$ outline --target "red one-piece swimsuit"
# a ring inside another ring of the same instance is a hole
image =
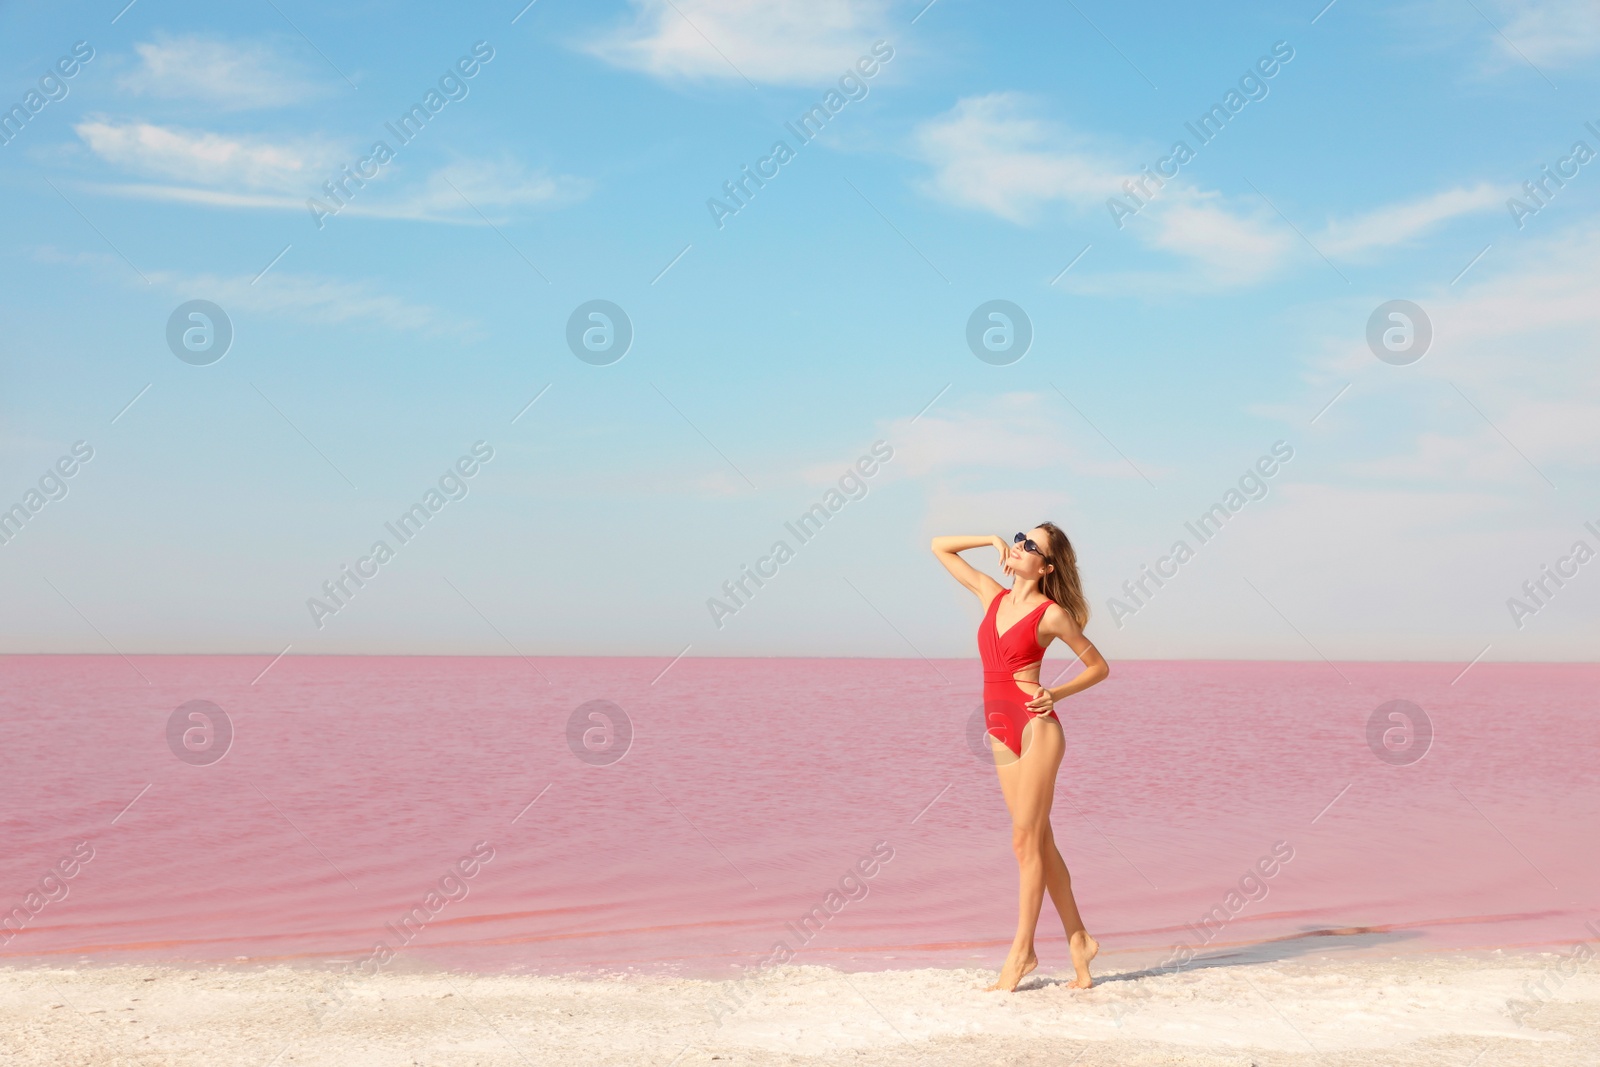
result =
[[[988,733],[1003,743],[1015,754],[1020,756],[1023,727],[1036,716],[1025,707],[1032,695],[1019,689],[1013,675],[1043,661],[1044,650],[1037,641],[1037,623],[1052,602],[1047,600],[1001,634],[997,630],[998,605],[1006,593],[1002,592],[992,599],[978,633],[978,647],[984,671],[984,710]],[[1054,710],[1045,714],[1055,717]]]

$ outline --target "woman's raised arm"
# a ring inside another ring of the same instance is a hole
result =
[[[1004,589],[996,580],[972,567],[958,554],[964,551],[987,546],[994,547],[999,553],[1003,571],[1010,551],[1003,538],[995,535],[983,536],[943,536],[932,538],[931,549],[939,561],[955,579],[979,597],[985,604]]]

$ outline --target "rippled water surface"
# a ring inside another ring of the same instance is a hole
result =
[[[717,975],[767,959],[780,942],[800,961],[863,968],[998,962],[1011,938],[1017,883],[1007,815],[973,725],[982,679],[976,661],[681,659],[590,659],[285,657],[259,678],[268,657],[0,657],[5,738],[0,903],[10,918],[0,958],[22,960],[317,961],[362,959],[381,942],[405,962],[552,973],[620,969]],[[1119,662],[1110,681],[1062,705],[1069,740],[1052,818],[1086,918],[1108,947],[1162,950],[1182,942],[1292,954],[1308,944],[1386,951],[1571,944],[1600,901],[1600,869],[1592,834],[1600,808],[1600,665],[1476,665],[1452,685],[1460,664]],[[1384,715],[1374,751],[1367,724],[1379,707],[1408,700],[1425,712],[1434,736],[1419,760],[1424,732]],[[168,740],[174,710],[194,700],[214,703],[233,730],[226,754],[212,761],[227,728],[184,714]],[[1061,937],[1047,900],[1041,933]]]

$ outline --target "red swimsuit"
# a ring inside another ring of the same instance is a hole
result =
[[[1015,674],[1043,661],[1044,650],[1037,642],[1037,622],[1052,602],[1047,600],[1001,634],[997,630],[998,605],[1006,593],[1002,592],[992,599],[978,633],[978,647],[984,670],[984,713],[989,733],[1020,757],[1023,728],[1035,715],[1025,707],[1031,695],[1019,689]]]

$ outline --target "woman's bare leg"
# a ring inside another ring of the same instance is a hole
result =
[[[1072,892],[1070,874],[1055,844],[1053,831],[1047,820],[1043,850],[1047,889],[1068,937],[1070,950],[1076,974],[1069,987],[1089,989],[1093,982],[1087,967],[1098,952],[1098,942],[1088,934],[1079,912]]]
[[[997,771],[1013,824],[1013,845],[1019,868],[1019,912],[1016,934],[1001,975],[992,988],[1010,991],[1038,964],[1033,941],[1043,898],[1048,888],[1045,844],[1049,830],[1049,816],[1056,776],[1064,750],[1064,739],[1059,725],[1050,719],[1033,719],[1024,728],[1021,759],[1011,760],[1009,750],[996,753]]]
[[[1014,826],[1020,802],[1019,794],[1021,789],[1020,776],[1016,771],[1019,756],[1013,753],[1001,742],[990,735],[989,739],[1003,797]],[[1001,979],[987,988],[991,990],[1003,988],[1014,988],[1015,981],[1009,987],[1004,985],[1007,973],[1015,970],[1012,961],[1013,952],[1009,952],[1001,971]],[[1032,731],[1025,731],[1023,737],[1023,753],[1027,754],[1032,738]],[[1016,980],[1030,971],[1036,964],[1020,970]]]

